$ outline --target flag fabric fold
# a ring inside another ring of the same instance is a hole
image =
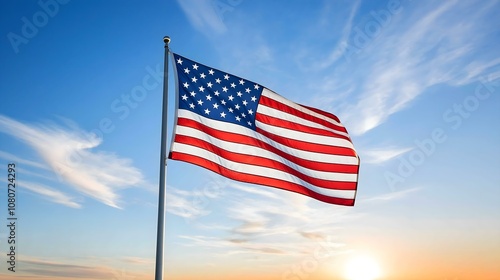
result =
[[[359,159],[346,129],[335,115],[318,109],[297,104],[266,88],[261,85],[202,64],[173,53],[176,75],[176,99],[177,107],[174,133],[169,158],[195,164],[234,180],[278,188],[302,194],[327,203],[352,206],[356,196],[359,168]]]

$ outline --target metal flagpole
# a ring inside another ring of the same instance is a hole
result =
[[[155,273],[155,280],[163,280],[163,270],[164,242],[165,212],[165,201],[166,195],[165,191],[166,179],[167,155],[166,147],[167,141],[167,120],[168,98],[168,73],[169,49],[170,37],[166,36],[163,39],[165,46],[164,72],[163,95],[162,119],[161,142],[160,167],[159,192],[158,212],[157,235],[156,262]]]

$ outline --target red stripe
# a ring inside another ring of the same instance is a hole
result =
[[[203,158],[192,155],[176,152],[170,152],[169,158],[176,160],[179,160],[195,164],[222,175],[222,176],[239,181],[248,183],[264,185],[294,192],[305,195],[324,202],[329,203],[350,206],[354,206],[354,199],[347,199],[327,196],[317,193],[297,184],[273,178],[237,172],[216,164]]]
[[[328,121],[314,116],[303,112],[287,105],[279,102],[275,100],[262,95],[259,101],[259,105],[263,105],[294,115],[303,119],[311,121],[322,125],[331,129],[347,133],[345,127],[334,124]],[[316,109],[315,108],[314,112],[320,111],[324,115],[327,113]],[[336,117],[334,119],[340,123]],[[308,107],[305,108],[309,109]],[[327,116],[330,117],[332,116]]]
[[[350,142],[350,138],[344,135],[337,134],[329,130],[322,129],[308,126],[289,121],[274,117],[266,115],[262,113],[258,113],[256,116],[256,120],[261,122],[267,124],[278,127],[289,129],[296,131],[312,134],[331,137],[336,138],[344,139]]]
[[[326,154],[338,155],[351,156],[356,157],[356,153],[350,148],[334,146],[322,144],[313,143],[300,140],[297,140],[288,138],[274,134],[257,127],[256,131],[261,134],[278,143],[291,147],[296,147],[308,151]]]
[[[357,174],[359,166],[357,165],[330,163],[319,162],[298,157],[289,154],[267,143],[249,136],[223,131],[217,130],[190,119],[182,118],[178,118],[177,125],[189,127],[196,129],[211,136],[225,141],[259,147],[269,151],[294,163],[308,168],[320,171],[344,173]],[[329,153],[322,151],[324,155]]]
[[[287,165],[277,161],[262,157],[245,154],[231,152],[216,146],[210,143],[193,137],[181,135],[176,135],[174,141],[177,143],[181,143],[202,148],[228,160],[240,163],[265,167],[282,171],[295,176],[310,184],[320,187],[331,189],[346,190],[355,190],[356,186],[356,182],[349,182],[329,180],[320,179],[304,174],[297,170]]]
[[[334,119],[336,122],[341,123],[338,117],[331,113],[315,108],[300,104],[299,105],[304,107],[314,112],[322,115],[328,118]]]

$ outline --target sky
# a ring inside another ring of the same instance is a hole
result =
[[[293,101],[333,113],[340,118],[350,134],[361,160],[357,197],[355,207],[326,204],[295,193],[262,186],[231,181],[202,168],[179,161],[168,161],[165,248],[165,279],[236,279],[435,280],[500,279],[500,95],[500,1],[323,0],[299,1],[199,0],[127,1],[27,0],[2,2],[0,33],[0,173],[1,179],[0,206],[0,279],[133,279],[154,279],[164,56],[163,35],[171,36],[170,50],[201,63],[259,83]],[[175,110],[175,82],[171,64],[168,86],[168,146],[171,140]],[[8,173],[15,173],[15,231],[11,232],[8,207]],[[12,258],[11,239],[15,239],[15,264],[8,263]]]

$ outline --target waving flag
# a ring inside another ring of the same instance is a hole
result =
[[[359,159],[347,131],[335,115],[313,108],[297,104],[258,84],[204,65],[173,53],[176,72],[177,101],[176,124],[169,158],[183,161],[198,165],[235,180],[274,187],[302,194],[324,202],[342,205],[354,205],[356,193],[359,167]]]

